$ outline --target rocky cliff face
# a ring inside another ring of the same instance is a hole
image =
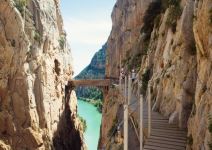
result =
[[[76,109],[77,102],[75,94],[66,83],[72,76],[72,62],[71,53],[66,41],[65,33],[63,30],[63,26],[59,8],[59,0],[0,0],[0,49],[1,53],[0,60],[0,149],[7,150],[13,149],[16,150],[30,149],[28,150],[43,149],[50,149],[54,147],[57,149],[81,149],[82,144],[79,120],[76,117],[77,110]],[[64,129],[68,135],[69,141],[60,134],[64,133]]]
[[[210,149],[212,144],[211,133],[212,133],[211,108],[212,88],[211,84],[212,78],[211,72],[212,48],[212,1],[210,0],[150,0],[117,0],[112,14],[113,26],[111,34],[108,40],[108,44],[106,68],[106,76],[118,77],[120,64],[129,72],[133,67],[137,72],[142,83],[141,93],[152,100],[153,109],[170,118],[170,123],[177,122],[179,127],[188,129],[188,144],[187,148],[196,150],[203,149]],[[101,129],[104,130],[104,121]]]

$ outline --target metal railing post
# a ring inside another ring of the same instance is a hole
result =
[[[124,150],[128,150],[128,107],[127,92],[127,78],[125,75],[125,79],[124,94],[125,99],[124,106]]]
[[[124,104],[124,150],[128,150],[128,105],[126,104]]]
[[[125,101],[124,101],[126,104],[127,100],[127,77],[125,75],[124,80],[125,78],[124,83],[124,95]]]
[[[150,93],[151,95],[150,90],[150,85],[148,88],[148,98],[147,96],[148,102],[148,137],[150,137],[151,133],[151,112],[152,114],[151,109],[151,100]]]
[[[130,104],[131,98],[131,92],[132,92],[131,88],[132,80],[130,74],[128,77],[128,104]]]
[[[119,86],[120,94],[122,91],[122,80],[121,82],[122,79],[120,74],[119,79]]]
[[[137,94],[140,101],[140,150],[143,150],[143,139],[144,135],[143,134],[143,99],[144,101],[143,96],[144,95],[140,94],[141,85],[139,79],[138,80],[138,87]]]
[[[140,95],[140,150],[143,150],[143,95]]]

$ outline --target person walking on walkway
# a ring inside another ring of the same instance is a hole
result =
[[[136,78],[136,74],[134,69],[132,69],[132,82],[134,82]]]

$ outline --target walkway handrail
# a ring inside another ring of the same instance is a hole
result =
[[[125,75],[125,84],[124,93],[125,91],[124,95],[125,97],[124,108],[124,150],[128,150],[128,124],[129,106],[131,98],[131,91],[132,93],[131,87],[132,81],[130,75],[128,77],[128,81],[127,83],[127,78]],[[128,91],[127,89],[128,86]]]
[[[143,95],[140,95],[140,150],[143,150],[143,136],[144,138],[143,131]]]
[[[139,80],[138,78],[138,92],[137,90],[138,93],[137,94],[139,98],[140,102],[140,150],[143,150],[143,140],[144,142],[143,137],[144,137],[143,130],[144,126],[142,125],[144,124],[143,115],[144,115],[143,112],[144,107],[142,106],[144,106],[143,102],[144,104],[144,99],[142,94],[140,94],[140,90],[142,86],[142,85]]]
[[[135,131],[136,136],[139,142],[140,142],[139,135],[139,134],[136,127],[136,126],[133,118],[130,114],[129,112],[129,116],[132,124]]]
[[[124,150],[128,150],[128,120],[129,116],[128,116],[130,100],[131,100],[132,88],[131,89],[132,84],[132,80],[130,76],[128,76],[128,79],[125,75],[124,90]],[[143,135],[144,121],[144,111],[143,113],[144,107],[144,97],[141,93],[140,95],[140,90],[142,86],[138,79],[138,90],[137,92],[138,98],[140,102],[140,137],[139,136],[140,142],[140,150],[143,150],[144,134]],[[151,89],[149,85],[148,87],[148,95],[147,99],[148,107],[148,138],[151,134],[151,121],[152,117],[151,101],[150,93]],[[120,91],[122,90],[121,85],[121,77],[119,81],[120,87]],[[127,88],[128,86],[128,90]]]
[[[124,105],[124,150],[128,150],[128,102],[129,102],[126,95],[127,95],[127,78],[125,75],[125,85],[124,90],[125,88],[124,93],[125,100]],[[129,80],[128,82],[128,87],[129,85]],[[129,90],[128,91],[129,93]]]
[[[151,105],[151,99],[150,95],[151,93],[151,89],[149,85],[148,89],[148,93],[149,95],[147,99],[148,99],[148,137],[150,137],[151,133],[151,121],[152,119],[151,120],[152,115],[150,114],[152,113],[151,110],[152,112]]]

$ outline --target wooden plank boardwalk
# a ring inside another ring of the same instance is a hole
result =
[[[148,137],[146,142],[144,144],[144,150],[184,150],[186,149],[187,133],[185,130],[181,129],[178,128],[177,124],[169,124],[168,122],[169,120],[168,119],[157,112],[153,112],[152,110],[152,127],[150,137]],[[144,127],[147,128],[148,126],[148,119],[147,104],[145,104],[144,107],[144,113],[143,111],[144,117]]]
[[[185,150],[186,148],[186,144],[187,136],[186,138],[187,133],[185,130],[179,129],[177,125],[176,124],[172,124],[172,125],[168,123],[168,119],[156,112],[152,112],[152,125],[151,134],[149,138],[147,140],[144,145],[144,150]],[[146,127],[148,126],[147,122],[148,122],[147,116],[147,112],[145,111],[144,111],[144,127],[148,128]]]
[[[156,112],[152,111],[151,133],[144,144],[144,150],[186,150],[187,135],[187,131],[179,128],[177,125],[178,124],[169,124],[169,119],[163,116],[158,112]],[[147,129],[148,127],[148,107],[146,101],[144,104],[143,114],[144,128]],[[136,104],[131,105],[129,112],[135,111],[135,114],[136,118],[139,118],[140,112],[139,114],[139,109],[136,112],[136,108],[141,108],[140,107],[135,107],[139,104],[134,103]],[[135,95],[132,95],[131,102],[133,103],[138,100],[137,99]]]

